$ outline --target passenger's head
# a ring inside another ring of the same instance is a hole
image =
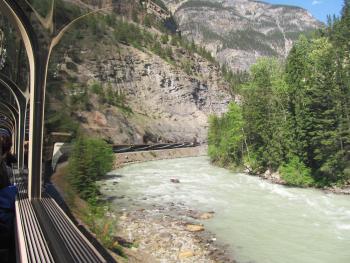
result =
[[[0,138],[1,154],[5,154],[10,152],[12,147],[12,142],[10,134],[5,130],[0,130]]]
[[[3,153],[9,153],[11,150],[12,146],[12,142],[11,137],[7,136],[5,136],[3,141],[2,148]]]

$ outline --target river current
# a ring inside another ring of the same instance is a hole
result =
[[[208,157],[196,157],[156,161],[134,164],[125,167],[112,172],[110,177],[101,183],[101,191],[108,196],[119,197],[113,203],[120,209],[133,209],[132,205],[145,207],[154,204],[182,203],[189,208],[204,211],[216,211],[213,219],[201,221],[209,231],[215,234],[218,240],[228,245],[236,260],[240,263],[350,263],[350,197],[341,195],[329,194],[313,189],[301,189],[272,184],[257,177],[236,173],[210,165]],[[170,178],[176,178],[180,180],[179,184],[170,183]]]

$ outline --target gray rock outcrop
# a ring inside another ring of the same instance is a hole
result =
[[[60,70],[64,71],[79,83],[85,83],[88,87],[93,83],[100,83],[104,88],[108,87],[124,96],[127,106],[132,109],[132,113],[125,113],[120,108],[105,104],[101,105],[96,94],[92,94],[89,99],[93,107],[88,110],[76,112],[83,128],[89,135],[106,138],[115,143],[178,142],[191,141],[205,142],[207,137],[208,118],[210,114],[221,114],[226,111],[229,103],[233,98],[227,83],[223,79],[218,66],[209,62],[195,54],[188,57],[192,64],[192,74],[187,74],[179,65],[174,65],[151,53],[141,51],[132,47],[123,45],[115,46],[106,46],[102,45],[97,45],[94,50],[84,48],[75,51],[80,54],[80,63],[74,63],[71,58],[66,56]],[[73,70],[68,69],[66,65],[73,63]],[[100,49],[104,49],[102,53]]]
[[[173,13],[176,20],[183,35],[197,44],[203,46],[208,50],[219,60],[221,64],[227,64],[233,71],[242,70],[247,70],[259,57],[266,56],[274,56],[282,58],[286,57],[291,48],[294,41],[299,37],[300,33],[308,33],[323,26],[307,11],[299,7],[280,5],[274,5],[262,2],[249,0],[163,0]]]

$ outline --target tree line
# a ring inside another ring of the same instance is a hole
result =
[[[350,177],[350,43],[350,0],[345,0],[341,18],[330,20],[328,27],[321,30],[311,39],[301,36],[292,49],[286,61],[282,63],[276,59],[264,58],[252,66],[248,81],[239,87],[240,100],[238,104],[231,103],[228,112],[222,116],[211,116],[210,121],[210,126],[208,138],[209,144],[209,154],[212,160],[222,165],[246,166],[254,173],[262,173],[268,170],[273,172],[278,171],[284,180],[291,185],[321,187],[331,185],[343,185],[349,183]]]

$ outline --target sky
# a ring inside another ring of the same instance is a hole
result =
[[[272,3],[277,4],[284,4],[298,6],[302,7],[306,9],[315,17],[319,20],[323,22],[327,22],[327,15],[329,14],[333,16],[333,14],[335,14],[339,17],[343,4],[344,0],[265,0],[264,2]]]

